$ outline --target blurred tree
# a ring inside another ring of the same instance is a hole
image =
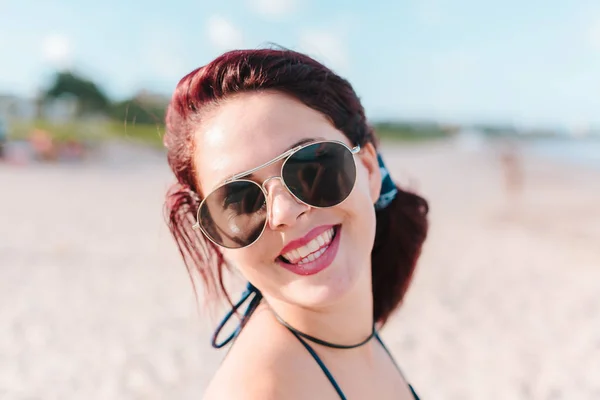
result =
[[[374,124],[373,128],[380,138],[407,140],[421,140],[442,138],[447,136],[452,133],[452,129],[434,122],[406,121],[381,121]]]
[[[108,98],[100,88],[94,83],[74,73],[66,71],[56,73],[53,82],[47,90],[42,94],[43,101],[50,101],[58,99],[66,95],[72,96],[76,99],[77,105],[77,109],[76,113],[78,117],[92,113],[105,113],[109,111],[110,102]]]
[[[123,122],[143,124],[163,124],[164,120],[164,108],[154,106],[145,104],[134,98],[113,103],[110,107],[109,115],[112,119]]]
[[[164,122],[166,107],[168,103],[168,99],[156,94],[144,91],[141,91],[131,98],[111,104],[109,116],[116,120],[130,123],[147,124],[157,124],[162,125]]]

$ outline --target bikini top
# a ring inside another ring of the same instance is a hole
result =
[[[226,315],[215,331],[212,338],[212,346],[216,348],[220,348],[225,346],[239,334],[245,323],[258,306],[263,297],[259,290],[248,283],[247,288],[241,298]],[[303,337],[316,342],[327,346],[327,343],[311,337],[296,330],[279,319],[282,323],[302,344],[315,360],[342,400],[347,399],[334,377],[313,348],[307,342]],[[223,341],[219,343],[217,342],[218,336],[226,323],[248,298],[254,294],[246,310],[242,315],[242,321],[233,333]],[[403,375],[393,356],[385,345],[376,331],[374,329],[373,335],[383,348],[391,359],[399,373]],[[420,400],[413,388],[409,383],[409,388],[415,400]]]

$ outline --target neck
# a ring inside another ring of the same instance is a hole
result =
[[[370,274],[369,269],[368,279],[362,279],[348,292],[334,303],[317,307],[310,307],[293,304],[265,296],[265,299],[276,316],[298,331],[323,341],[342,346],[352,346],[363,341],[373,333],[373,301]]]

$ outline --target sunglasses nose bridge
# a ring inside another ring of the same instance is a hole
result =
[[[289,195],[296,200],[295,196],[290,192],[287,186],[284,181],[282,176],[273,176],[264,180],[264,181],[261,186],[266,196],[266,200],[268,204],[270,202],[269,198],[272,198],[275,189],[273,185],[269,185],[270,187],[267,186],[271,180],[279,180],[282,189]]]
[[[283,185],[283,180],[281,176],[272,176],[264,180],[261,186],[264,192],[267,193],[269,192],[267,188],[267,185],[271,180],[276,179],[280,180],[280,181]],[[284,184],[283,186],[285,186]]]
[[[299,201],[296,197],[290,190],[286,184],[282,176],[273,176],[266,179],[265,179],[261,186],[264,192],[268,199],[273,193],[274,188],[270,185],[271,186],[270,191],[267,185],[271,180],[275,180],[276,179],[280,181],[281,187],[284,191],[296,201]]]

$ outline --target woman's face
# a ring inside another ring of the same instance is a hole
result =
[[[347,199],[339,205],[328,208],[313,208],[298,201],[290,194],[279,179],[270,179],[266,182],[268,215],[266,227],[261,237],[252,245],[239,249],[222,249],[224,258],[267,297],[306,307],[317,307],[332,304],[351,289],[361,280],[370,279],[370,256],[375,234],[375,214],[373,204],[378,196],[381,183],[375,150],[369,143],[354,157],[357,165],[355,186]],[[203,194],[207,194],[231,175],[249,170],[275,158],[302,140],[336,140],[346,143],[350,148],[354,145],[320,113],[285,95],[273,92],[238,94],[222,103],[206,115],[196,134],[194,159],[199,186]],[[262,185],[270,177],[279,176],[283,159],[254,173],[251,179]]]

